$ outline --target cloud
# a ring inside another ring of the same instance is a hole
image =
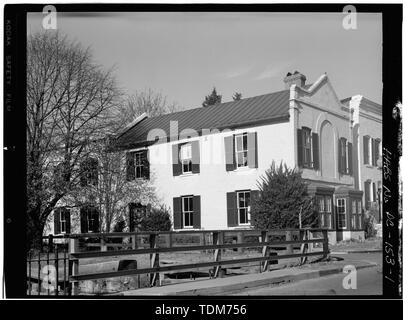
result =
[[[277,77],[283,73],[284,73],[284,77],[285,75],[292,64],[294,62],[290,62],[286,63],[282,63],[274,65],[274,64],[269,65],[260,72],[254,79],[257,80],[269,79],[272,78]]]
[[[248,66],[244,67],[234,68],[225,72],[218,73],[217,76],[218,76],[225,79],[231,79],[239,77],[248,73],[252,68],[251,66]]]

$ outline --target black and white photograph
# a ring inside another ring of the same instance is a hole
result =
[[[331,11],[303,10],[253,10],[253,6],[238,10],[198,10],[174,8],[159,11],[157,6],[138,10],[135,5],[120,10],[112,5],[92,11],[90,3],[81,10],[56,3],[26,11],[25,20],[25,79],[24,90],[15,92],[25,104],[24,122],[18,129],[25,142],[25,183],[14,190],[24,190],[25,212],[19,212],[26,223],[19,228],[25,247],[25,298],[106,298],[191,296],[261,297],[383,297],[386,278],[396,286],[401,279],[401,258],[398,237],[392,239],[390,228],[401,228],[401,207],[390,210],[392,200],[398,202],[399,184],[390,184],[391,175],[397,182],[397,153],[388,146],[399,143],[384,136],[384,127],[397,128],[400,124],[392,118],[392,109],[400,120],[401,104],[385,100],[386,70],[385,13],[373,9],[360,11],[360,6],[344,4]],[[246,314],[247,306],[213,305],[202,306],[198,314]],[[177,315],[185,317],[194,310],[161,304],[154,311],[155,315]],[[401,98],[401,48],[396,76],[400,78],[400,87],[394,88]],[[400,48],[401,44],[401,5],[400,10]],[[385,120],[385,107],[390,117]]]

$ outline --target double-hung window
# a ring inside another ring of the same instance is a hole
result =
[[[321,224],[322,229],[323,228],[331,228],[332,226],[332,221],[331,214],[332,210],[331,205],[332,201],[330,196],[318,196],[318,206]]]
[[[351,229],[354,230],[357,228],[357,202],[356,200],[352,200],[351,217]]]
[[[192,173],[192,145],[191,143],[187,143],[180,146],[180,154],[182,166],[182,173]]]
[[[67,214],[67,210],[60,210],[60,233],[67,233],[67,218],[68,220]]]
[[[193,206],[193,196],[184,196],[186,197],[182,197],[182,203],[183,227],[186,228],[193,228],[193,215],[194,211]]]
[[[346,199],[344,198],[339,198],[338,197],[337,202],[338,226],[340,229],[344,229],[347,227],[346,224]]]
[[[311,131],[309,128],[303,127],[302,130],[302,134],[303,162],[303,166],[308,168],[312,167],[312,144]]]
[[[251,195],[250,191],[238,191],[237,194],[238,215],[238,220],[240,225],[244,224],[245,225],[250,223],[250,195]]]
[[[357,207],[358,223],[358,229],[362,229],[362,205],[361,200],[358,200],[357,203]]]
[[[141,151],[128,152],[126,156],[127,158],[127,180],[130,181],[137,179],[143,178],[148,179],[148,166],[147,151],[143,150]]]
[[[242,167],[247,167],[248,165],[248,143],[247,145],[248,138],[247,133],[245,133],[241,134],[235,135],[235,156],[237,167],[237,168]]]

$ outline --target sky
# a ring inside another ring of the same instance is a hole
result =
[[[216,87],[224,102],[232,101],[233,92],[241,92],[244,98],[278,91],[284,89],[283,79],[287,73],[297,70],[305,75],[308,83],[314,83],[325,71],[340,99],[359,94],[378,103],[382,102],[382,19],[380,14],[369,14],[359,13],[357,19],[357,29],[344,30],[342,21],[346,14],[340,13],[206,13],[199,12],[109,13],[57,13],[57,30],[86,47],[90,47],[95,61],[106,69],[113,68],[118,84],[128,94],[150,88],[167,96],[169,102],[174,102],[185,109],[200,107],[205,97]],[[42,23],[43,13],[29,13],[27,20],[28,34],[43,30]]]

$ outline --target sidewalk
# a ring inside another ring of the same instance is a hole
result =
[[[343,267],[348,264],[352,264],[358,269],[368,268],[377,266],[376,263],[368,261],[341,261],[311,264],[300,267],[290,268],[267,272],[244,275],[231,276],[223,278],[204,280],[195,280],[178,284],[167,285],[159,287],[148,288],[126,291],[114,295],[134,296],[141,295],[156,296],[189,295],[199,295],[203,296],[210,295],[220,295],[229,292],[239,291],[244,289],[298,281],[317,278],[343,272]]]

